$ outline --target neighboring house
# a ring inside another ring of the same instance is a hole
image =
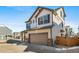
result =
[[[76,36],[79,37],[79,31]]]
[[[14,32],[13,34],[13,38],[16,39],[20,39],[21,35],[21,33],[19,32]]]
[[[22,41],[27,41],[25,40],[26,38],[26,32],[27,34],[26,30],[22,31],[21,32],[21,36],[20,37]]]
[[[51,9],[43,7],[38,7],[34,13],[33,14],[27,22],[26,20],[26,33],[27,31],[26,36],[26,40],[27,38],[28,42],[38,44],[47,45],[51,45],[55,43],[56,37],[57,36],[61,36],[60,30],[65,30],[64,25],[65,16],[66,16],[65,12],[63,7],[62,7],[55,9]]]
[[[74,33],[72,28],[69,26],[65,26],[66,34],[67,37],[74,37],[75,35],[75,33]]]
[[[10,39],[8,38],[12,36],[12,30],[7,27],[4,25],[0,25],[0,39]]]

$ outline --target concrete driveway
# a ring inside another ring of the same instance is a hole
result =
[[[59,48],[46,46],[33,44],[28,44],[28,49],[26,50],[28,50],[40,53],[79,53],[79,46],[69,47],[66,48],[66,47]]]

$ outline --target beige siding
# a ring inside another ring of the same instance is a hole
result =
[[[54,40],[56,39],[56,36],[61,36],[61,33],[60,32],[61,29],[65,30],[65,28],[64,27],[62,28],[62,23],[64,22],[61,19],[58,18],[58,16],[53,15],[53,23],[54,23],[54,25],[52,29],[53,32],[52,32],[52,37]],[[63,26],[64,26],[64,25]]]
[[[31,28],[36,28],[37,26],[37,21],[36,23],[37,19],[35,17],[39,11],[39,9],[35,14],[35,16],[34,14],[31,20]],[[33,20],[35,20],[35,23],[33,23]]]
[[[46,26],[52,25],[52,12],[48,10],[44,9],[43,9],[41,13],[38,15],[37,19],[42,16],[49,14],[50,14],[50,23],[46,24],[38,25],[38,19],[37,22],[37,26],[38,28]]]
[[[64,17],[64,13],[62,8],[60,8],[60,9],[56,11],[59,17],[63,19]],[[60,16],[60,10],[62,13],[63,18]]]
[[[53,13],[53,22],[59,25],[62,21],[63,23],[62,19],[57,16],[56,17]]]
[[[31,28],[36,28],[37,27],[36,24],[37,26],[36,19],[34,16],[31,21],[32,23],[31,24]],[[34,19],[34,24],[33,22]]]
[[[28,31],[28,33],[26,35],[27,38],[29,38],[29,34],[36,33],[46,33],[47,31],[49,40],[51,38],[50,29],[40,29],[38,30],[34,30]]]

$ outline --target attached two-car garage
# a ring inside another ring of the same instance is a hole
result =
[[[52,41],[50,40],[52,40],[51,37],[51,33],[50,28],[46,28],[44,29],[39,29],[29,30],[26,35],[26,38],[29,40],[26,40],[30,43],[42,45],[46,45],[50,46]]]
[[[31,33],[30,36],[30,42],[36,44],[47,45],[48,35],[48,33]]]

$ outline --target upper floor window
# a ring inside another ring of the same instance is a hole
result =
[[[41,24],[43,24],[43,17],[39,17],[41,18],[38,18],[38,22],[39,26]]]
[[[49,15],[45,15],[43,16],[38,18],[38,25],[45,24],[50,22],[50,15],[48,14]]]
[[[45,15],[44,18],[44,23],[49,23],[50,19],[50,15]]]

